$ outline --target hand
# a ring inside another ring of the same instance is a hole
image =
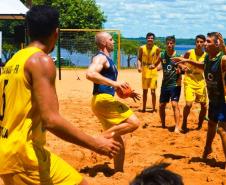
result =
[[[162,69],[162,65],[161,64],[157,66],[157,71],[163,70]]]
[[[139,96],[141,95],[137,93],[133,90],[130,96],[130,99],[131,97],[134,101],[135,103],[136,101],[137,99],[139,101],[141,97]]]
[[[122,82],[116,81],[114,87],[115,89],[119,88],[123,89],[124,88],[128,88],[129,86],[130,85],[126,82]]]
[[[113,132],[111,133],[105,133],[95,138],[97,145],[97,146],[94,151],[102,155],[105,155],[109,157],[110,158],[114,157],[119,151],[122,146],[121,145],[121,144],[113,139],[115,133]]]
[[[150,66],[149,64],[149,69],[154,69],[155,67],[154,63],[153,65],[152,63]]]
[[[173,57],[171,58],[170,58],[173,62],[178,63],[183,61],[185,59],[182,57]]]
[[[180,67],[182,71],[189,72],[190,70],[191,69],[187,66],[183,64],[179,64],[179,68]]]

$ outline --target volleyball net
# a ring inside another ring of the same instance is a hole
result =
[[[120,67],[120,32],[119,30],[99,29],[60,29],[60,33],[57,46],[55,48],[51,55],[54,61],[58,67],[88,67],[92,58],[98,51],[98,49],[95,43],[95,34],[98,32],[102,31],[107,32],[111,34],[114,40],[114,50],[111,55],[111,57],[119,69]]]

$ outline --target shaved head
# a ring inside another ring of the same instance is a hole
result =
[[[107,39],[108,38],[112,36],[108,33],[106,32],[98,32],[95,37],[95,41],[98,47],[103,47],[101,46],[105,45],[105,43]]]

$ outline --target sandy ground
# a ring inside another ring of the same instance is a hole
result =
[[[136,103],[130,99],[122,100],[131,107],[142,122],[140,128],[133,133],[127,135],[125,169],[124,173],[109,174],[109,170],[113,168],[113,161],[103,156],[97,155],[96,159],[92,158],[91,152],[78,146],[65,142],[49,133],[47,135],[47,148],[60,156],[83,174],[90,184],[97,185],[128,185],[131,180],[143,169],[160,161],[169,163],[168,169],[180,174],[183,178],[185,185],[219,185],[226,184],[226,173],[224,170],[224,158],[223,151],[220,139],[218,135],[215,138],[213,145],[213,152],[207,160],[203,160],[201,157],[206,136],[207,124],[205,120],[203,127],[200,131],[196,130],[199,109],[199,105],[194,104],[188,119],[188,126],[191,130],[186,134],[177,134],[173,132],[174,125],[173,112],[170,103],[167,107],[166,111],[167,129],[162,129],[158,112],[154,113],[148,112],[144,113],[138,112],[142,105],[141,101]],[[92,83],[85,79],[85,70],[62,70],[62,81],[57,80],[56,85],[60,107],[61,114],[75,125],[87,133],[94,135],[98,135],[102,130],[100,123],[91,111],[90,105],[92,89]],[[136,70],[120,70],[119,79],[128,81],[137,92],[142,93],[141,84],[141,77]],[[181,114],[184,103],[184,98],[182,93],[179,105]],[[159,76],[159,86],[157,90],[157,103],[159,99],[159,90],[161,78],[161,73]],[[150,99],[147,105],[150,109]],[[80,80],[76,80],[79,75]],[[4,184],[0,182],[0,185]]]

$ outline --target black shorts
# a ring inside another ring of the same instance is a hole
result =
[[[173,87],[165,89],[166,88],[161,88],[160,101],[160,103],[168,103],[171,99],[171,101],[175,101],[178,102],[180,97],[181,91],[181,86],[176,86],[174,87]]]
[[[210,120],[216,122],[220,121],[221,122],[225,122],[226,120],[226,103],[218,104],[217,105],[212,103],[209,103],[209,105],[208,116]]]

